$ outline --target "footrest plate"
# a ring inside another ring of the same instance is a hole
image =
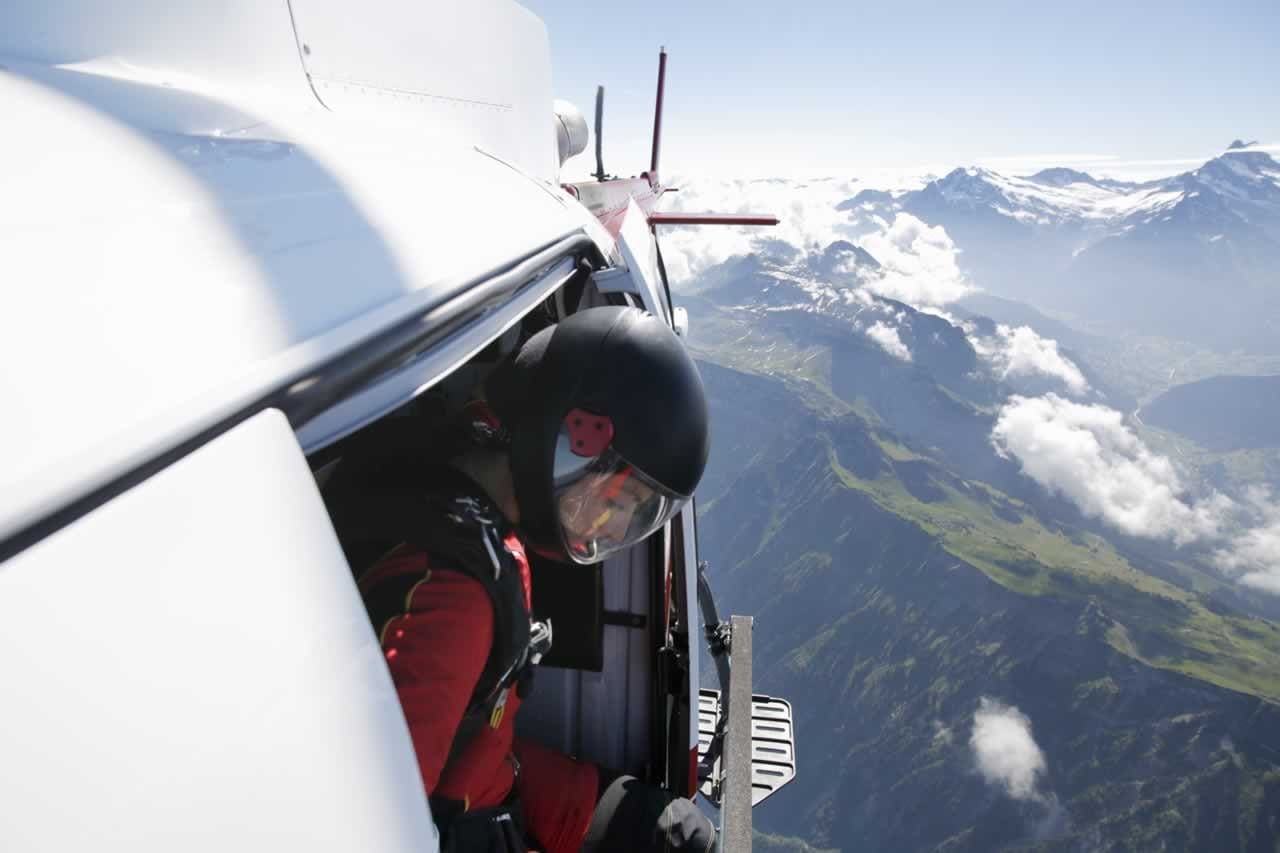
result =
[[[752,805],[756,805],[793,779],[796,774],[794,729],[791,706],[788,701],[760,694],[753,694],[751,711],[752,755],[751,777]],[[722,777],[721,756],[708,759],[723,711],[720,690],[701,689],[698,700],[698,764],[699,790],[707,798],[719,805],[719,781]]]

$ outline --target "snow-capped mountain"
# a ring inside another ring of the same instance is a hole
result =
[[[1026,177],[1007,176],[985,168],[959,168],[917,190],[885,197],[864,192],[844,205],[851,217],[885,217],[901,211],[944,229],[961,252],[961,269],[981,288],[1136,332],[1188,339],[1226,349],[1280,350],[1280,164],[1266,153],[1238,144],[1195,170],[1157,181],[1134,183],[1101,179],[1067,168],[1048,169]]]
[[[917,306],[947,306],[975,290],[1031,304],[1104,334],[1154,336],[1185,341],[1223,352],[1280,353],[1280,163],[1254,145],[1236,143],[1194,170],[1159,180],[1138,183],[1097,177],[1075,169],[1051,168],[1021,177],[982,168],[959,168],[940,176],[856,179],[847,177],[806,180],[690,182],[673,202],[675,210],[776,210],[783,223],[770,231],[672,229],[666,239],[668,267],[677,280],[695,281],[728,257],[758,255],[794,268],[783,271],[800,279],[834,281],[862,264],[861,275],[875,293]],[[882,267],[873,273],[866,258],[822,253],[838,241],[861,248]]]
[[[760,312],[790,310],[818,314],[854,323],[863,312],[880,313],[888,302],[872,294],[865,285],[879,276],[881,264],[864,249],[846,241],[835,241],[822,250],[805,251],[781,242],[768,245],[765,250],[733,258],[708,271],[701,280],[698,292],[704,295],[713,295],[720,306]]]
[[[1274,238],[1280,238],[1280,164],[1263,151],[1229,150],[1226,154],[1214,159],[1195,171],[1173,179],[1173,185],[1180,187],[1184,195],[1180,203],[1200,199],[1202,204],[1235,216],[1249,224],[1267,230]]]
[[[1138,213],[1157,210],[1176,201],[1179,193],[1157,184],[1138,185],[1095,179],[1083,173],[1065,169],[1049,169],[1028,177],[1009,177],[984,167],[957,168],[919,191],[905,194],[900,200],[902,207],[912,211],[954,210],[959,211],[985,211],[1029,225],[1098,224],[1110,222]]]
[[[958,168],[920,190],[903,194],[891,202],[909,211],[933,214],[985,212],[1030,225],[1060,227],[1066,225],[1099,225],[1103,233],[1115,233],[1133,226],[1153,222],[1185,203],[1207,196],[1210,204],[1221,200],[1223,209],[1259,226],[1274,226],[1280,218],[1280,165],[1266,153],[1237,147],[1193,170],[1164,180],[1137,183],[1095,178],[1083,172],[1064,168],[1049,168],[1027,177],[1008,176],[980,167]]]
[[[695,315],[712,309],[728,313],[761,329],[779,330],[793,339],[817,346],[824,342],[878,372],[920,370],[968,398],[994,403],[1010,393],[1061,393],[1081,399],[1101,399],[1109,396],[1100,377],[1075,365],[1072,355],[1027,327],[1014,328],[964,310],[962,320],[940,309],[924,310],[882,293],[887,269],[866,250],[847,241],[835,241],[823,249],[804,251],[775,244],[772,250],[732,258],[704,274],[690,304]]]

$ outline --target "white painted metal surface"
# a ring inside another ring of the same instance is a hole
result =
[[[337,115],[354,118],[392,114],[412,130],[400,141],[428,148],[465,138],[469,145],[480,146],[541,180],[555,180],[558,170],[552,108],[550,55],[545,26],[532,13],[506,0],[470,0],[466,3],[429,3],[401,0],[366,0],[355,8],[349,0],[290,0],[304,63],[319,99]]]
[[[701,684],[700,667],[702,654],[705,647],[705,634],[698,604],[698,550],[695,497],[681,512],[677,520],[681,526],[683,553],[684,581],[685,587],[684,594],[689,648],[688,665],[688,694],[692,705],[696,700]],[[689,749],[696,749],[699,744],[698,721],[695,707],[690,710]]]
[[[175,3],[170,0],[118,0],[109,4],[87,0],[6,0],[0,7],[0,56],[46,66],[94,67],[101,73],[146,80],[182,91],[196,90],[222,99],[274,109],[319,107],[302,68],[287,0],[220,0],[216,3]],[[202,128],[190,126],[182,129],[194,132]]]
[[[586,120],[580,110],[571,102],[557,99],[554,104],[558,159],[561,166],[570,158],[583,152],[587,147],[590,136]]]
[[[644,308],[668,323],[671,321],[657,264],[656,244],[645,213],[632,199],[628,204],[618,239],[618,246],[629,275],[612,277],[598,285],[603,292],[625,292],[638,296]]]
[[[0,213],[0,361],[11,367],[0,373],[6,416],[0,423],[0,538],[15,531],[224,416],[252,396],[377,331],[415,301],[485,273],[574,229],[601,233],[584,210],[553,187],[473,148],[471,138],[414,133],[389,95],[380,110],[325,110],[310,92],[285,2],[238,0],[208,12],[147,0],[103,6],[89,2],[20,0],[0,7],[0,102],[5,104],[5,133],[0,135],[0,180],[7,200]],[[534,148],[545,148],[544,175],[556,160],[549,77],[537,71],[504,97],[538,114],[537,140],[517,140],[508,151],[532,165]],[[485,3],[485,15],[512,14],[513,34],[541,29],[513,4]],[[303,3],[318,46],[337,4]],[[375,10],[389,27],[395,11],[429,16],[422,3],[382,1]],[[313,58],[366,57],[356,43]],[[503,60],[503,74],[521,78],[521,66]],[[369,72],[390,86],[389,64]],[[429,65],[438,59],[414,54],[400,59]],[[505,151],[494,130],[485,141]]]
[[[0,849],[7,851],[107,851],[350,850],[432,851],[437,843],[403,715],[379,648],[303,456],[283,415],[268,410],[0,566],[0,757]]]
[[[297,430],[299,443],[309,451],[326,446],[373,422],[408,402],[447,376],[512,327],[574,274],[574,263],[568,258],[549,271],[517,298],[482,320],[464,335],[445,342],[409,362],[380,381],[334,406]]]
[[[675,307],[673,314],[673,327],[677,335],[687,339],[690,331],[689,317],[687,309],[680,307]]]
[[[0,5],[0,100],[6,111],[0,142],[0,361],[0,396],[0,539],[32,523],[380,332],[425,303],[575,230],[586,230],[610,259],[627,262],[631,290],[650,311],[665,316],[652,239],[642,212],[632,203],[621,251],[596,220],[554,185],[557,159],[546,37],[540,22],[510,2],[451,4],[380,0],[358,7],[336,0],[227,0],[206,9],[154,0],[11,0]],[[434,849],[434,835],[396,697],[297,444],[281,414],[261,414],[0,566],[0,708],[0,849]],[[649,757],[652,627],[646,631],[606,628],[606,675],[564,674],[566,702],[548,712],[576,715],[565,747],[634,770]],[[314,421],[300,438],[320,444],[385,411],[432,370],[416,365]],[[606,607],[648,613],[651,580],[643,548],[606,565]],[[524,718],[540,727],[536,701]]]

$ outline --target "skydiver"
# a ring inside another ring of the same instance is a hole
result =
[[[710,851],[715,843],[714,826],[691,802],[633,777],[611,772],[514,736],[514,718],[550,632],[531,618],[531,581],[526,548],[566,563],[593,564],[652,535],[685,504],[702,476],[709,448],[707,406],[700,378],[686,350],[666,325],[638,309],[609,307],[583,310],[534,335],[484,381],[485,404],[468,406],[467,437],[436,463],[427,450],[410,460],[388,447],[378,448],[387,464],[357,466],[358,496],[330,507],[356,570],[361,539],[380,554],[391,541],[404,541],[360,575],[359,584],[399,694],[445,851],[523,851],[526,841],[545,853],[643,853],[660,850]]]

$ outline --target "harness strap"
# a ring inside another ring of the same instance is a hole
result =
[[[512,792],[502,804],[490,808],[471,810],[468,804],[436,796],[430,798],[432,816],[441,832],[441,853],[525,853],[526,821],[514,786]]]
[[[499,525],[505,525],[500,514],[469,480],[448,466],[432,466],[411,472],[414,488],[365,480],[350,496],[332,496],[329,506],[351,556],[365,556],[365,564],[354,566],[358,572],[377,559],[370,554],[383,555],[400,542],[428,555],[430,569],[454,571],[478,581],[490,601],[494,615],[493,646],[468,708],[491,709],[505,688],[515,684],[536,655],[529,650],[533,635],[524,580],[517,560],[504,546]],[[381,580],[364,598],[371,621],[377,630],[408,610],[408,595],[421,577]]]
[[[486,726],[499,727],[506,698],[514,688],[523,695],[532,676],[532,668],[551,645],[550,625],[531,621],[527,576],[503,540],[510,527],[476,484],[451,467],[397,454],[392,460],[369,465],[357,457],[344,473],[341,466],[325,498],[353,569],[361,580],[370,567],[408,547],[427,556],[426,570],[385,579],[362,590],[371,622],[381,636],[394,619],[408,612],[415,592],[438,571],[452,571],[474,579],[485,591],[493,611],[493,640],[489,655],[453,739],[445,766],[453,764]]]

